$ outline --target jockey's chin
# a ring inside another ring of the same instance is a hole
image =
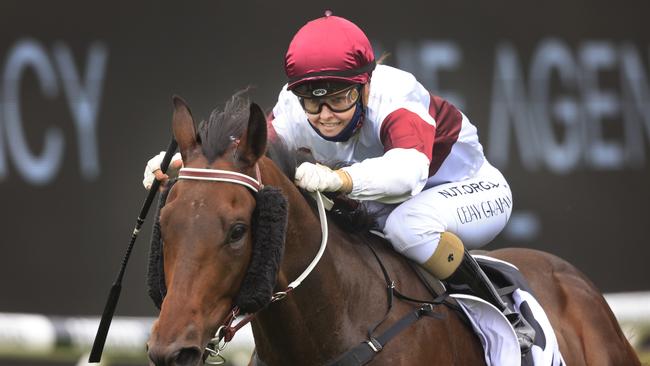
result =
[[[351,108],[350,110],[343,112],[332,112],[327,106],[323,106],[320,114],[307,114],[309,123],[320,132],[323,136],[330,137],[337,136],[351,121],[356,108]]]

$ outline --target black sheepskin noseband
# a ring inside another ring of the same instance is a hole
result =
[[[164,298],[166,294],[166,289],[164,269],[163,251],[163,247],[160,224],[160,213],[166,202],[167,197],[172,187],[178,181],[172,180],[166,187],[159,196],[159,201],[154,220],[149,255],[147,278],[148,293],[157,308],[160,309]]]
[[[256,206],[252,217],[253,235],[253,248],[249,265],[238,294],[235,298],[235,303],[243,313],[252,313],[264,308],[270,301],[275,285],[280,264],[283,256],[288,214],[287,201],[278,188],[266,186],[256,194]],[[160,201],[153,227],[152,238],[150,250],[147,280],[149,295],[159,310],[166,293],[161,235],[160,228],[160,211],[164,206],[171,184],[160,197]]]
[[[253,249],[249,266],[238,294],[235,299],[235,304],[245,313],[251,313],[259,310],[268,305],[272,296],[284,250],[288,213],[287,201],[278,188],[267,186],[257,193],[256,199],[257,203],[253,215]]]

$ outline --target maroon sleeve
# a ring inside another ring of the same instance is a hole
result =
[[[437,131],[435,144],[433,148],[433,157],[430,166],[430,176],[434,175],[438,170],[451,151],[452,147],[456,142],[460,133],[462,125],[462,114],[455,106],[443,99],[437,96],[431,95],[429,113],[436,121]]]
[[[462,125],[462,114],[456,107],[440,97],[431,95],[429,113],[437,123],[435,127],[426,122],[416,114],[406,109],[398,109],[389,114],[382,123],[380,137],[385,152],[394,148],[411,148],[421,152],[427,156],[430,162],[429,175],[434,175],[438,170],[451,151],[452,147],[459,137]]]
[[[431,162],[436,129],[434,126],[428,123],[415,113],[403,108],[400,108],[390,113],[383,121],[380,132],[380,139],[384,147],[385,152],[395,148],[414,149],[425,154]]]

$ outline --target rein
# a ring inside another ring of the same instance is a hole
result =
[[[216,182],[224,182],[238,184],[243,186],[256,193],[265,186],[261,182],[261,176],[259,165],[255,164],[256,179],[244,174],[225,170],[190,168],[182,168],[179,172],[178,179],[198,180]],[[205,361],[210,364],[222,364],[226,360],[219,354],[225,347],[227,343],[231,341],[237,331],[242,327],[252,321],[256,313],[247,314],[241,321],[234,325],[232,324],[240,311],[239,307],[235,305],[232,309],[222,325],[217,330],[214,337],[210,341],[206,350],[209,354],[209,356],[218,359],[214,361]],[[325,210],[325,205],[321,192],[315,192],[314,196],[317,202],[319,216],[322,234],[321,244],[318,252],[309,265],[297,279],[290,283],[284,291],[275,292],[270,299],[270,303],[278,301],[284,298],[289,293],[300,285],[314,269],[320,260],[327,246],[328,234],[328,225]]]

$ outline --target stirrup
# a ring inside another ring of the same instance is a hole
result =
[[[531,349],[533,345],[536,333],[534,329],[524,317],[520,314],[516,312],[509,312],[511,313],[504,314],[506,318],[512,326],[517,338],[522,356],[528,353]]]
[[[502,311],[513,328],[517,337],[522,355],[529,352],[533,344],[535,336],[535,331],[522,315],[511,310],[507,304],[501,298],[498,292],[492,282],[469,252],[465,249],[463,259],[459,266],[453,274],[445,280],[447,287],[453,291],[463,293],[469,293],[485,300],[496,307],[498,310]]]

